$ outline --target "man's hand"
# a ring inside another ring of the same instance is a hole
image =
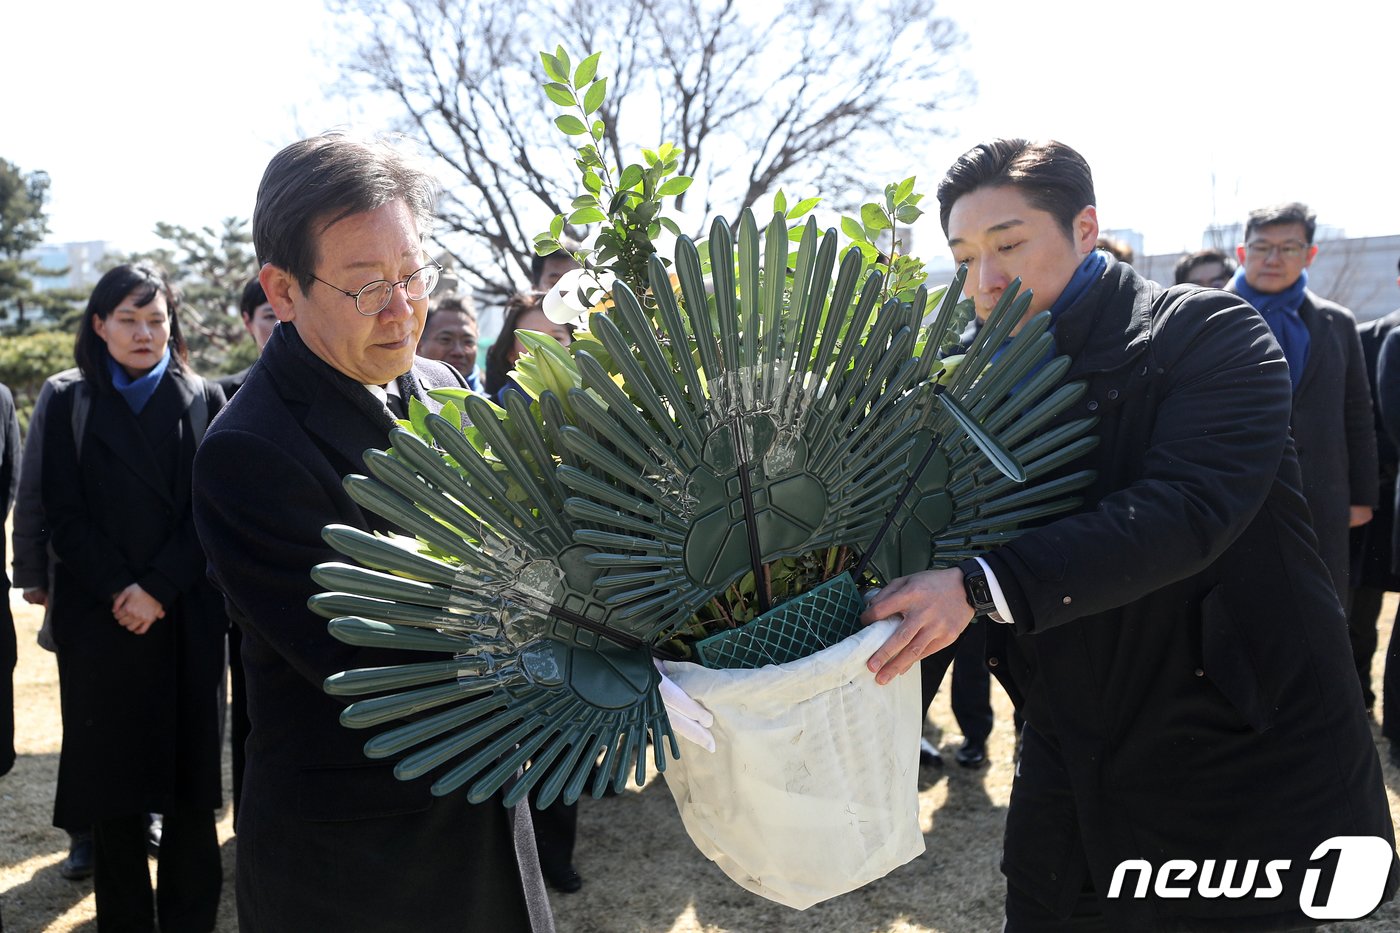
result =
[[[919,660],[953,643],[972,620],[974,612],[967,600],[961,569],[951,569],[926,571],[895,579],[871,599],[861,617],[863,624],[902,615],[904,621],[867,662],[867,666],[876,676],[876,682],[883,685],[909,670]]]
[[[43,588],[36,587],[24,589],[22,593],[24,599],[27,603],[46,607],[48,603],[48,591]]]
[[[1359,505],[1350,505],[1349,523],[1349,527],[1356,527],[1367,524],[1372,520],[1374,511],[1371,506]]]
[[[157,619],[163,618],[165,614],[162,604],[149,594],[137,584],[133,583],[116,595],[112,610],[114,617],[121,626],[138,635],[144,634]]]

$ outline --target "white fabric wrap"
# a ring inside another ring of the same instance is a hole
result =
[[[916,669],[879,687],[864,664],[898,623],[891,620],[874,623],[834,646],[798,661],[748,670],[711,670],[686,662],[662,662],[666,676],[713,713],[714,754],[681,745],[682,758],[667,763],[664,776],[678,806],[686,830],[699,849],[739,885],[759,895],[799,910],[859,887],[912,860],[925,850],[918,820],[918,753],[921,730],[920,683]]]

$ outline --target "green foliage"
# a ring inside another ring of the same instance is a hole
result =
[[[866,203],[861,206],[859,219],[849,216],[842,216],[841,229],[861,252],[867,265],[880,264],[888,267],[885,296],[908,302],[928,278],[921,260],[902,252],[903,243],[898,234],[899,225],[910,226],[924,213],[918,206],[924,195],[914,192],[915,176],[910,176],[902,181],[886,185],[883,201]],[[877,244],[887,237],[890,248],[885,252]]]
[[[545,96],[563,111],[554,121],[557,128],[574,142],[583,191],[572,199],[570,213],[555,215],[548,231],[533,238],[537,254],[548,255],[561,249],[566,226],[600,225],[593,247],[573,253],[575,259],[591,270],[607,268],[640,296],[647,292],[647,265],[663,229],[676,236],[682,232],[673,219],[662,215],[664,199],[683,195],[693,180],[677,173],[682,151],[668,142],[642,152],[643,162],[620,166],[609,164],[600,146],[608,130],[599,113],[606,101],[607,77],[597,77],[601,53],[590,54],[571,72],[569,54],[560,45],[553,53],[539,52],[546,79],[543,85]],[[586,289],[579,297],[585,306],[595,305],[603,295]]]
[[[22,330],[28,318],[28,310],[38,301],[32,278],[42,270],[37,261],[23,258],[26,252],[41,244],[48,231],[44,206],[50,182],[45,172],[24,173],[13,163],[0,158],[0,317],[8,318],[13,309],[16,325]]]
[[[21,425],[26,431],[35,400],[45,380],[50,376],[74,365],[74,335],[60,331],[44,331],[14,336],[6,336],[0,343],[0,382],[9,387],[14,395]]]

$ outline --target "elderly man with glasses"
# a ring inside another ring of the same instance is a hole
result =
[[[293,143],[273,158],[262,177],[253,214],[254,245],[261,265],[260,281],[280,323],[233,401],[211,425],[197,454],[193,487],[195,520],[214,578],[243,634],[242,655],[251,725],[237,828],[237,899],[239,926],[243,931],[372,930],[444,930],[537,931],[553,929],[526,807],[505,808],[498,798],[471,805],[464,793],[435,799],[425,782],[396,781],[392,761],[369,761],[362,750],[365,737],[339,724],[343,702],[324,693],[323,681],[334,672],[402,662],[391,651],[347,646],[333,639],[306,601],[321,589],[308,575],[315,565],[340,559],[321,537],[330,523],[387,534],[398,530],[354,503],[341,486],[344,475],[364,472],[363,451],[387,446],[390,429],[410,398],[436,409],[427,389],[466,384],[450,365],[414,357],[440,269],[423,251],[437,187],[392,146],[331,134]]]
[[[1319,249],[1314,243],[1317,216],[1304,204],[1293,202],[1255,210],[1248,217],[1244,243],[1236,248],[1241,265],[1225,289],[1239,294],[1261,313],[1285,353],[1293,389],[1292,434],[1299,458],[1304,489],[1319,543],[1319,553],[1327,565],[1342,606],[1348,606],[1350,591],[1350,529],[1369,523],[1378,500],[1378,469],[1374,419],[1365,359],[1354,316],[1347,309],[1308,290],[1308,270]],[[1352,628],[1353,654],[1368,710],[1375,702],[1370,682],[1371,657],[1377,644],[1373,625],[1369,638]]]

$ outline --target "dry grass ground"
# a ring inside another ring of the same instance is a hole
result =
[[[1000,928],[1003,881],[997,867],[1012,774],[1013,739],[1009,702],[994,686],[997,725],[990,742],[991,766],[975,772],[955,766],[951,756],[961,739],[943,691],[932,711],[925,732],[942,746],[948,762],[942,771],[926,770],[919,803],[927,850],[919,858],[860,890],[797,913],[739,889],[699,853],[684,832],[669,792],[655,780],[620,796],[581,802],[577,865],[587,882],[578,894],[553,897],[559,933],[986,933]],[[91,882],[67,882],[56,870],[66,851],[66,835],[49,825],[61,731],[54,657],[34,645],[40,614],[12,594],[21,654],[15,680],[18,762],[12,774],[0,780],[0,906],[7,932],[96,930]],[[218,931],[236,932],[232,873],[236,843],[227,809],[218,823],[225,868],[225,886]],[[1360,932],[1400,931],[1400,904],[1390,904],[1368,920],[1345,927]],[[1395,815],[1400,773],[1387,764],[1386,776]],[[1394,618],[1396,597],[1389,597],[1381,619]],[[1388,644],[1389,621],[1382,625],[1381,644]],[[1380,653],[1373,676],[1380,692]]]

